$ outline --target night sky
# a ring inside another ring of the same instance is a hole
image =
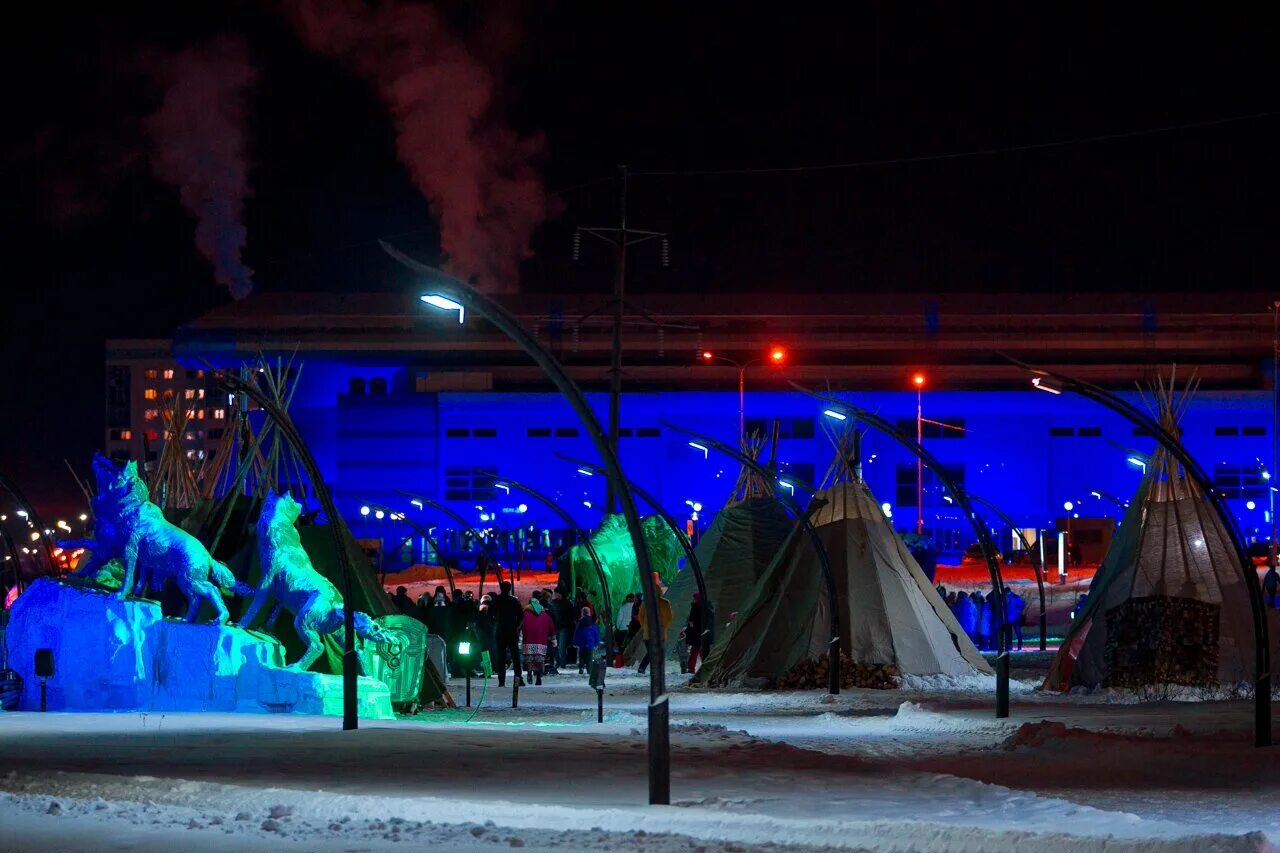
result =
[[[578,267],[568,262],[572,226],[608,224],[614,216],[614,168],[624,162],[635,172],[697,172],[894,161],[854,168],[738,174],[637,175],[630,183],[630,224],[670,232],[673,266],[662,270],[655,255],[639,254],[630,273],[637,291],[1028,291],[1195,290],[1268,291],[1276,282],[1277,21],[1224,4],[1126,17],[1115,4],[1051,18],[1032,6],[974,16],[968,4],[853,4],[838,18],[820,5],[788,4],[771,16],[727,4],[433,3],[450,34],[494,80],[488,120],[517,138],[541,137],[541,153],[529,159],[550,195],[550,219],[532,232],[533,256],[520,267],[522,290],[607,290],[608,256],[594,249]],[[433,260],[441,248],[435,217],[397,154],[396,130],[368,75],[300,38],[295,3],[130,4],[128,11],[41,9],[11,33],[3,58],[7,82],[4,178],[6,416],[0,422],[0,468],[53,513],[73,494],[63,458],[83,470],[102,438],[104,337],[169,336],[176,325],[230,298],[195,243],[195,222],[153,166],[160,152],[144,121],[163,103],[168,58],[221,37],[243,40],[256,80],[247,90],[246,262],[258,290],[390,290],[407,284],[373,242],[380,236]],[[1110,135],[1122,138],[945,159],[920,158]]]

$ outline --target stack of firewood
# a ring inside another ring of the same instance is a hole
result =
[[[899,686],[899,672],[894,665],[856,662],[842,653],[840,657],[840,687],[845,688],[892,689]],[[778,679],[777,685],[778,689],[820,689],[828,687],[829,658],[825,656],[802,662]]]

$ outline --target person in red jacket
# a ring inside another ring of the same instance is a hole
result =
[[[536,685],[541,685],[545,665],[549,648],[554,648],[555,624],[551,617],[543,608],[541,603],[537,598],[533,598],[529,606],[524,612],[522,626],[523,643],[521,651],[525,669]]]

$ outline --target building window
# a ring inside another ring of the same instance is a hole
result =
[[[1100,427],[1079,427],[1077,431],[1077,437],[1102,437],[1102,431]]]
[[[635,429],[635,436],[639,438],[654,438],[660,436],[660,429],[656,427],[641,427]]]
[[[155,442],[159,440],[159,432],[155,430],[147,430],[144,434],[145,440],[149,442]]]
[[[362,395],[366,393],[366,383],[364,379],[359,377],[354,377],[349,380],[349,385],[348,390],[351,395]]]
[[[209,429],[207,433],[209,439],[214,440],[218,440],[222,439],[224,432],[223,428]]]
[[[772,435],[773,423],[777,421],[779,438],[811,439],[815,434],[815,424],[813,418],[747,418],[744,425],[747,435],[758,435],[762,437],[768,437]]]
[[[184,399],[189,400],[195,399],[195,393],[194,389],[186,389],[184,392]]]
[[[110,438],[114,441],[130,441],[132,437],[131,430],[123,429],[114,429],[110,431]]]
[[[445,438],[466,438],[470,436],[470,432],[469,428],[451,427],[445,429]]]
[[[1132,433],[1133,437],[1137,437],[1150,438],[1155,436],[1153,434],[1148,428],[1136,426],[1132,428]]]
[[[195,415],[196,419],[204,419],[206,416],[206,410],[202,408],[195,410]]]
[[[1050,437],[1070,437],[1075,435],[1075,429],[1071,427],[1049,427],[1049,433]]]
[[[1261,426],[1243,426],[1241,429],[1241,436],[1260,437],[1267,435],[1266,428]]]
[[[547,438],[551,437],[552,433],[551,429],[547,427],[529,427],[527,430],[527,437],[534,438]]]
[[[1226,437],[1239,435],[1239,428],[1236,426],[1218,426],[1214,428],[1214,433],[1215,437]]]
[[[154,388],[148,388],[144,390],[144,399],[149,400],[156,400],[158,397],[158,391]]]
[[[572,427],[557,427],[554,431],[554,436],[557,438],[576,438],[579,434],[579,429]]]
[[[387,379],[380,377],[375,377],[369,381],[369,390],[370,394],[385,395],[387,392]]]
[[[197,389],[196,395],[196,399],[201,400],[205,400],[205,389]]]
[[[454,501],[486,501],[495,499],[497,491],[495,485],[498,476],[496,468],[458,467],[447,467],[446,471],[445,484],[445,500]]]
[[[172,380],[174,377],[174,369],[165,369],[163,372],[163,378],[167,380]]]
[[[1215,437],[1234,437],[1238,436],[1263,437],[1267,435],[1266,427],[1255,425],[1249,425],[1241,426],[1231,425],[1229,426],[1215,426],[1214,431]]]
[[[158,378],[158,370],[153,368],[145,370],[144,375],[146,379],[150,380],[154,380]]]
[[[144,411],[144,420],[155,420],[158,416],[158,410],[154,409],[149,409]]]
[[[473,437],[478,438],[496,438],[496,428],[492,427],[478,427],[473,429]]]
[[[225,409],[219,408],[213,410],[213,418],[220,420],[225,419]]]
[[[1213,477],[1213,487],[1224,498],[1233,499],[1263,501],[1268,500],[1267,483],[1262,476],[1262,471],[1257,464],[1220,464],[1215,465]]]
[[[619,427],[618,431],[618,435],[620,438],[625,437],[632,437],[633,433],[632,428],[628,427]]]

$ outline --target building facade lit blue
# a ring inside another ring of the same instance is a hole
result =
[[[1194,372],[1202,382],[1182,420],[1183,440],[1212,476],[1248,539],[1269,539],[1272,525],[1272,314],[1195,301],[1091,297],[1073,299],[956,298],[946,301],[901,298],[877,304],[859,297],[772,299],[766,307],[687,297],[653,297],[667,312],[628,316],[619,456],[627,473],[678,517],[703,527],[735,486],[737,465],[689,446],[688,438],[663,424],[683,426],[735,445],[739,421],[736,367],[699,363],[706,350],[744,362],[781,343],[789,352],[783,365],[758,364],[746,373],[745,415],[748,432],[778,429],[777,460],[784,476],[821,486],[834,452],[822,404],[788,387],[789,380],[838,394],[915,434],[917,398],[909,379],[917,369],[928,377],[921,397],[925,443],[966,489],[995,503],[1021,527],[1052,530],[1070,517],[1119,519],[1142,474],[1138,466],[1155,442],[1112,413],[1084,399],[1033,392],[1025,374],[998,355],[1003,352],[1109,386],[1145,408],[1138,384],[1176,371],[1180,383]],[[378,536],[377,522],[358,513],[363,505],[382,504],[444,529],[451,526],[409,503],[405,490],[440,499],[480,527],[554,529],[562,525],[534,501],[504,492],[495,482],[508,477],[548,493],[588,529],[599,521],[605,486],[556,454],[595,460],[593,446],[570,409],[521,353],[485,324],[426,312],[409,294],[320,298],[264,294],[205,316],[179,331],[172,350],[182,367],[239,367],[263,356],[297,357],[296,390],[291,411],[357,536]],[[514,297],[512,310],[561,360],[605,420],[609,330],[601,317],[575,322],[596,300]],[[903,531],[916,527],[917,470],[914,458],[887,437],[870,433],[862,440],[863,476]],[[926,470],[923,486],[923,527],[949,551],[969,545],[973,535]],[[1003,548],[1013,548],[1012,532],[993,522]],[[547,539],[539,531],[528,545],[535,552]]]

